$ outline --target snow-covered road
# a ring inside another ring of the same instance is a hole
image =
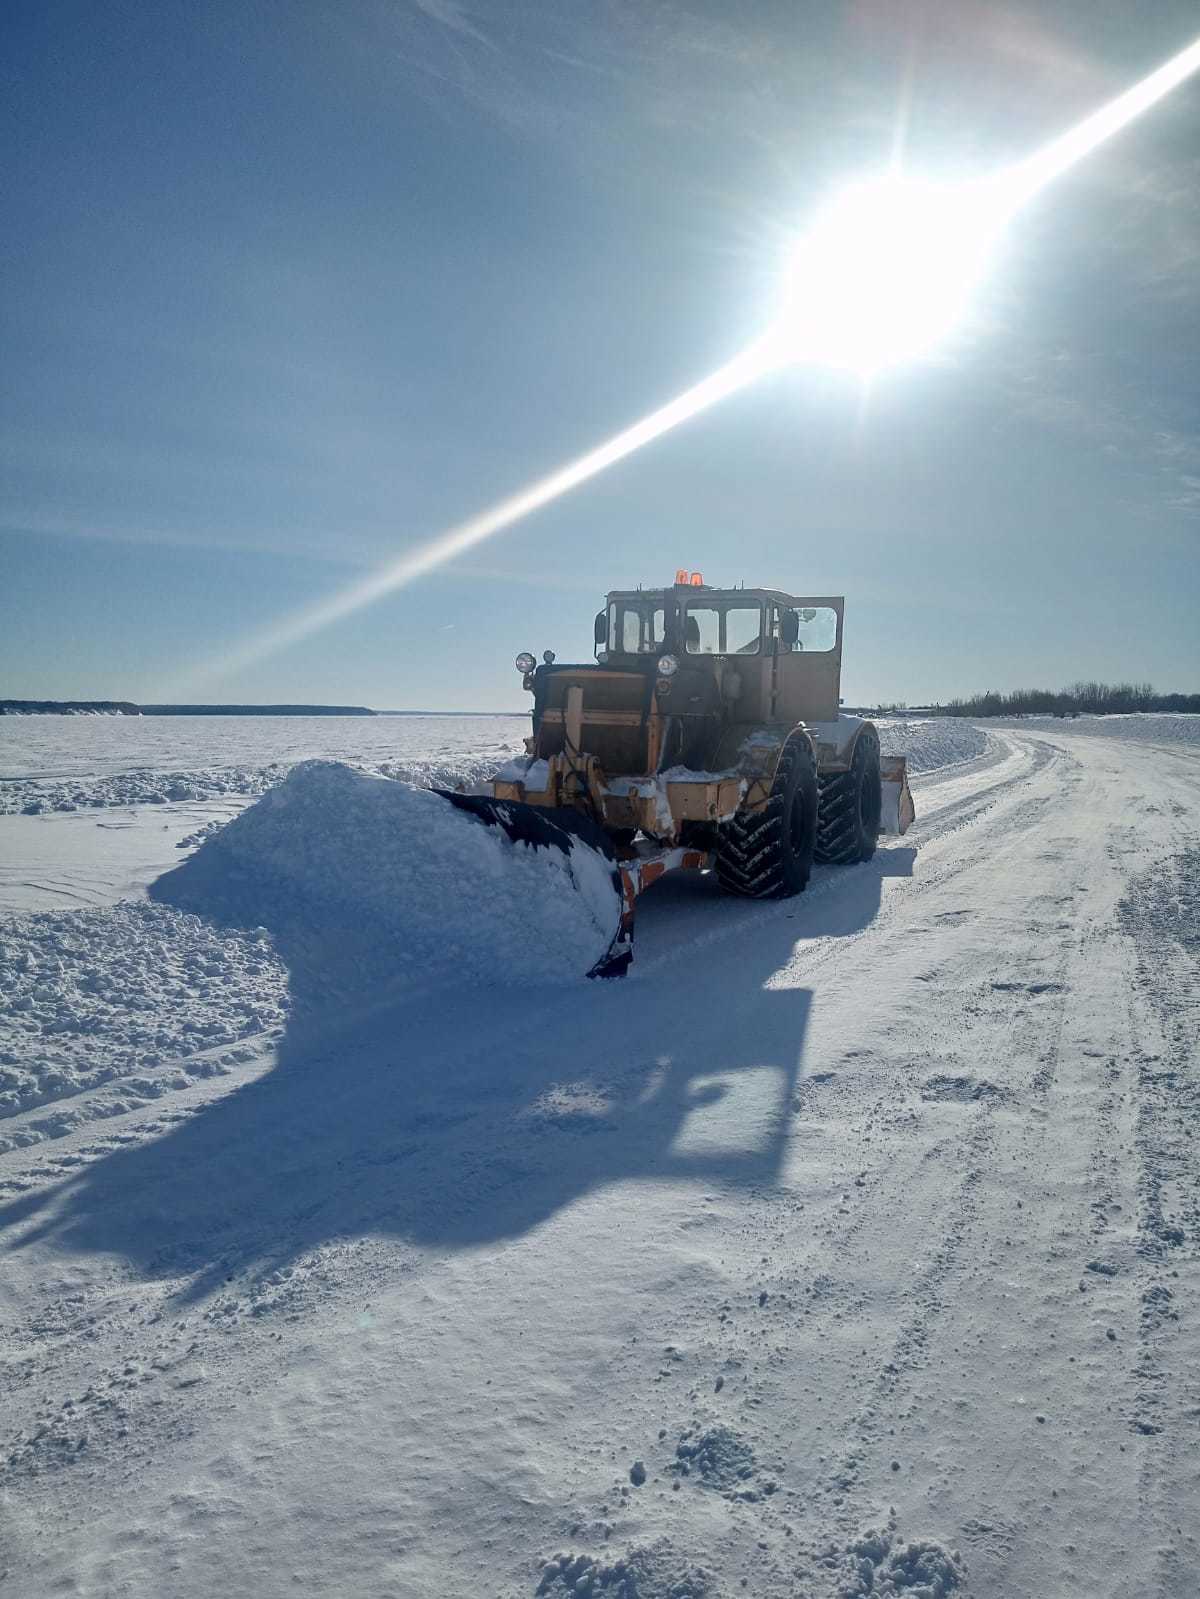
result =
[[[767,907],[723,900],[707,880],[665,880],[640,906],[635,975],[625,984],[475,992],[353,1011],[298,960],[289,973],[296,1007],[278,1044],[265,1028],[213,1074],[160,1072],[131,1100],[85,1083],[72,1116],[0,1157],[0,1588],[15,1595],[128,1595],[581,1596],[668,1599],[882,1594],[1193,1599],[1200,1590],[1200,1156],[1199,1152],[1200,745],[1143,743],[1041,725],[1002,730],[975,759],[916,779],[918,825],[863,867],[819,870],[804,898]]]

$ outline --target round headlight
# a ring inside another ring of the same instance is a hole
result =
[[[671,677],[678,669],[678,662],[675,656],[667,654],[659,658],[657,665],[657,672],[664,677]]]
[[[522,652],[515,657],[515,668],[523,674],[528,674],[534,671],[537,664],[533,655],[528,652]]]

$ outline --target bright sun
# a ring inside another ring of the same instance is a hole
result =
[[[784,308],[775,330],[791,359],[832,365],[867,375],[932,350],[961,319],[1011,211],[1008,194],[995,180],[943,185],[893,174],[848,185],[824,208],[796,250],[787,276]]]
[[[865,376],[932,351],[961,321],[998,239],[1017,209],[1200,68],[1199,40],[1032,155],[991,179],[946,185],[893,174],[849,185],[831,201],[799,243],[788,272],[783,307],[776,323],[722,367],[633,424],[510,496],[402,553],[377,571],[282,619],[188,674],[187,685],[249,666],[417,579],[516,523],[771,370],[791,361],[833,365]]]

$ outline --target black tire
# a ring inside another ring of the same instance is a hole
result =
[[[882,797],[878,740],[864,731],[857,740],[849,769],[845,772],[829,773],[819,778],[819,807],[816,839],[815,860],[821,864],[846,865],[870,860],[875,852],[880,829]]]
[[[740,812],[721,829],[716,858],[716,872],[721,888],[730,894],[757,899],[782,899],[801,893],[808,884],[815,846],[818,793],[815,760],[808,740],[794,740],[783,747],[766,808],[757,812]]]

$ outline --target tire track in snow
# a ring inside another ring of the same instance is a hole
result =
[[[821,1537],[848,1537],[870,1512],[854,1494],[868,1452],[883,1442],[883,1427],[920,1368],[931,1334],[952,1295],[948,1284],[962,1268],[963,1247],[976,1218],[975,1196],[992,1138],[993,1101],[985,1097],[973,1108],[970,1130],[916,1149],[898,1163],[890,1148],[882,1189],[894,1196],[889,1203],[880,1189],[881,1170],[864,1160],[865,1199],[842,1224],[838,1213],[814,1235],[815,1254],[844,1262],[860,1234],[878,1225],[878,1212],[905,1215],[904,1194],[911,1180],[914,1160],[921,1166],[950,1152],[966,1167],[949,1193],[940,1182],[935,1204],[939,1219],[926,1217],[926,1235],[905,1243],[929,1263],[906,1285],[908,1302],[916,1307],[902,1323],[873,1379],[860,1372],[857,1386],[869,1392],[850,1424],[852,1440],[805,1494],[788,1496],[787,1514],[794,1519],[815,1516],[823,1529]],[[837,1322],[853,1319],[865,1306],[865,1299],[848,1298],[832,1284],[806,1312],[809,1339],[835,1333]],[[1009,992],[1027,987],[1042,1005],[1055,1002],[1066,986],[1058,980],[1045,980],[1044,968],[1037,967],[1026,984],[1015,981],[994,985]],[[995,1024],[991,1018],[970,1016],[976,1000],[967,997],[952,1032]],[[1017,840],[1025,837],[1031,812],[1027,809],[1009,819]],[[942,998],[961,992],[961,985],[952,970],[942,974]],[[790,1276],[771,1291],[797,1300],[799,1279]],[[933,890],[953,884],[958,872],[943,872],[926,887]],[[1052,1073],[1044,1070],[1039,1083],[1036,1072],[1027,1087],[1044,1092]],[[1045,1015],[1027,1022],[1031,1032],[1045,1027]],[[1006,998],[994,1006],[998,1015],[1012,1002]],[[916,908],[909,898],[903,908],[911,913]],[[1033,814],[1039,814],[1045,802],[1038,799]],[[1043,1057],[1053,1062],[1053,1047]],[[845,954],[845,941],[837,946]]]
[[[1004,949],[1010,961],[1002,979],[987,984],[990,1002],[969,1004],[957,1024],[964,1029],[999,1027],[1016,1002],[1020,1031],[1013,1041],[1013,1056],[1028,1059],[1032,1068],[1023,1085],[1013,1084],[1018,1101],[1035,1116],[1034,1134],[1049,1126],[1049,1105],[1056,1088],[1076,970],[1090,962],[1095,910],[1085,902],[1076,908],[1076,920],[1058,924],[1049,966],[1036,949],[1037,917],[1028,923],[1031,936],[1025,966],[1011,969],[1012,948]],[[962,1262],[964,1242],[975,1219],[974,1197],[994,1127],[990,1103],[976,1111],[973,1126],[963,1134],[967,1169],[949,1205],[949,1221],[936,1244],[923,1243],[923,1254],[933,1247],[933,1265],[913,1291],[921,1307],[897,1335],[892,1372],[877,1373],[870,1396],[854,1418],[855,1440],[843,1454],[833,1482],[823,1484],[820,1491],[831,1498],[847,1528],[856,1518],[838,1503],[856,1485],[867,1447],[882,1440],[878,1411],[883,1395],[895,1401],[909,1375],[916,1373],[940,1311],[946,1306],[947,1283]],[[1065,859],[1053,840],[1043,839],[1069,888],[1094,848],[1094,839],[1065,837],[1056,843],[1067,847]],[[991,1543],[991,1566],[1003,1565],[1005,1546],[1013,1541],[1014,1528],[1004,1535],[1002,1520],[989,1511],[976,1525],[974,1535]],[[1010,818],[1018,832],[1012,854],[1029,853],[1029,811]],[[998,1101],[998,1113],[1011,1120],[1015,1104],[1012,1098]],[[840,1236],[843,1247],[866,1221],[860,1213],[859,1222]],[[1078,772],[1069,772],[1066,797],[1079,787]],[[1029,862],[1025,863],[1024,881],[1037,884]],[[1056,913],[1053,899],[1044,907],[1048,917]],[[1028,1165],[1035,1152],[1031,1145],[1024,1158]],[[939,1150],[935,1145],[926,1152],[935,1158]],[[1033,904],[1046,898],[1035,891]],[[969,1259],[965,1275],[973,1275]]]
[[[1157,1533],[1156,1578],[1163,1593],[1185,1592],[1200,1579],[1200,1561],[1194,1537],[1183,1533],[1196,1501],[1196,1425],[1200,1418],[1200,1345],[1195,1327],[1200,1311],[1200,1163],[1195,1133],[1200,1120],[1200,938],[1200,855],[1194,827],[1181,832],[1179,854],[1133,879],[1119,908],[1121,925],[1134,946],[1139,987],[1129,996],[1134,1028],[1145,1040],[1135,1059],[1137,1097],[1134,1136],[1138,1162],[1140,1316],[1137,1331],[1137,1407],[1130,1425],[1148,1438],[1140,1473],[1140,1495],[1146,1520]],[[1190,1478],[1190,1491],[1179,1489]]]

